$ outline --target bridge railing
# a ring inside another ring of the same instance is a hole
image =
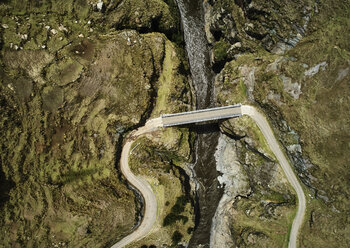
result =
[[[173,123],[167,124],[163,124],[163,127],[168,127],[182,125],[194,123],[198,122],[213,121],[211,120],[226,119],[236,117],[240,117],[243,115],[241,114],[232,114],[230,115],[226,115],[218,117],[214,117],[208,118],[200,119],[193,121],[194,120],[188,121],[175,122]]]
[[[177,116],[193,114],[194,113],[206,112],[215,111],[219,110],[224,109],[234,108],[241,107],[241,104],[237,104],[233,105],[225,106],[221,107],[217,107],[205,109],[196,110],[192,111],[178,113],[168,114],[162,114],[161,117],[162,118]]]

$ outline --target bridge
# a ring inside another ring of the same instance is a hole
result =
[[[126,139],[121,155],[120,166],[122,172],[126,179],[140,191],[145,200],[145,210],[141,224],[136,230],[112,246],[112,248],[121,248],[148,235],[157,219],[157,199],[146,179],[139,176],[134,175],[130,169],[128,164],[131,147],[136,137],[155,131],[160,127],[166,127],[198,122],[238,117],[244,115],[250,116],[254,120],[264,136],[271,150],[275,155],[283,170],[285,175],[297,194],[298,198],[298,209],[293,221],[290,233],[288,248],[296,248],[299,230],[303,223],[306,207],[306,199],[302,188],[293,170],[279,145],[267,120],[264,115],[253,106],[240,105],[235,105],[187,112],[181,113],[163,115],[160,117],[147,121],[145,125],[130,133],[129,136],[134,138]]]
[[[221,107],[212,108],[200,110],[191,111],[187,112],[171,114],[167,114],[161,115],[162,126],[165,127],[176,126],[186,124],[195,123],[214,120],[225,119],[234,117],[238,117],[242,116],[241,104],[236,104],[238,105],[233,105]]]

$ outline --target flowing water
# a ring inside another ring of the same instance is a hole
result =
[[[178,6],[179,7],[183,26],[186,49],[188,55],[192,78],[197,99],[197,108],[200,109],[210,106],[212,101],[212,83],[214,74],[211,69],[210,64],[209,50],[204,29],[204,13],[202,3],[200,0],[177,0]]]
[[[195,125],[192,129],[198,133],[198,137],[196,147],[196,160],[194,166],[194,170],[196,175],[197,185],[196,226],[189,247],[196,247],[200,245],[203,247],[209,247],[211,222],[223,192],[219,187],[217,179],[218,174],[216,167],[214,156],[215,150],[218,142],[219,132],[217,124],[210,125]],[[177,0],[181,16],[186,46],[186,50],[188,55],[192,78],[196,96],[196,104],[198,109],[201,109],[213,106],[214,101],[213,94],[213,84],[214,74],[211,69],[210,63],[209,50],[204,29],[204,12],[201,0]]]

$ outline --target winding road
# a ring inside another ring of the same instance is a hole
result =
[[[134,175],[131,171],[128,164],[130,150],[133,142],[138,136],[157,130],[157,128],[162,126],[161,118],[157,118],[146,122],[145,126],[141,127],[128,135],[127,140],[123,147],[121,156],[120,165],[121,170],[123,174],[130,184],[131,184],[141,193],[144,198],[145,208],[144,215],[141,223],[139,227],[133,232],[112,246],[112,248],[121,248],[129,244],[142,238],[148,234],[151,230],[156,220],[157,214],[157,200],[153,191],[151,187],[147,181],[143,178],[139,176]]]
[[[272,151],[275,155],[281,166],[289,182],[297,193],[298,201],[298,208],[297,213],[293,221],[291,230],[290,234],[288,248],[297,248],[297,237],[302,224],[305,213],[306,207],[306,202],[305,195],[302,188],[289,163],[281,149],[275,137],[271,128],[263,114],[262,114],[255,108],[251,106],[243,105],[241,107],[242,114],[250,116],[256,123],[259,127]]]
[[[234,116],[248,115],[254,120],[260,129],[272,151],[275,155],[281,166],[289,182],[297,193],[298,201],[298,209],[295,217],[293,221],[289,239],[288,248],[297,248],[297,237],[304,218],[306,207],[306,200],[303,190],[288,161],[280,147],[266,118],[257,109],[252,106],[244,105],[235,105],[219,108],[168,115],[148,121],[144,126],[129,134],[127,141],[123,147],[120,164],[122,173],[131,184],[138,189],[143,196],[145,201],[145,210],[143,219],[140,226],[132,233],[113,245],[112,248],[120,248],[125,246],[144,237],[150,232],[157,217],[157,200],[153,192],[151,187],[143,177],[136,176],[132,173],[128,165],[129,155],[132,143],[139,136],[157,130],[159,127],[180,125],[184,123],[188,123],[192,117],[199,118],[198,121],[203,121],[211,119],[221,119],[228,118],[228,114],[234,114]],[[224,111],[222,117],[218,116],[219,111]],[[228,110],[232,112],[227,113]],[[191,123],[195,121],[191,120]]]

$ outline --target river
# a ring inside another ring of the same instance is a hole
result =
[[[194,232],[188,247],[196,247],[200,245],[203,247],[209,247],[211,222],[223,193],[223,191],[219,186],[217,179],[218,175],[214,155],[218,141],[219,135],[219,129],[217,124],[209,125],[194,125],[191,129],[197,133],[196,152],[196,160],[193,167],[196,175],[197,188],[196,193],[196,224]],[[196,105],[197,109],[202,109],[214,106],[213,86],[214,74],[211,68],[210,62],[209,49],[204,29],[204,11],[202,1],[198,0],[176,0],[180,11],[184,34],[186,49],[188,55],[192,79],[196,97]]]

